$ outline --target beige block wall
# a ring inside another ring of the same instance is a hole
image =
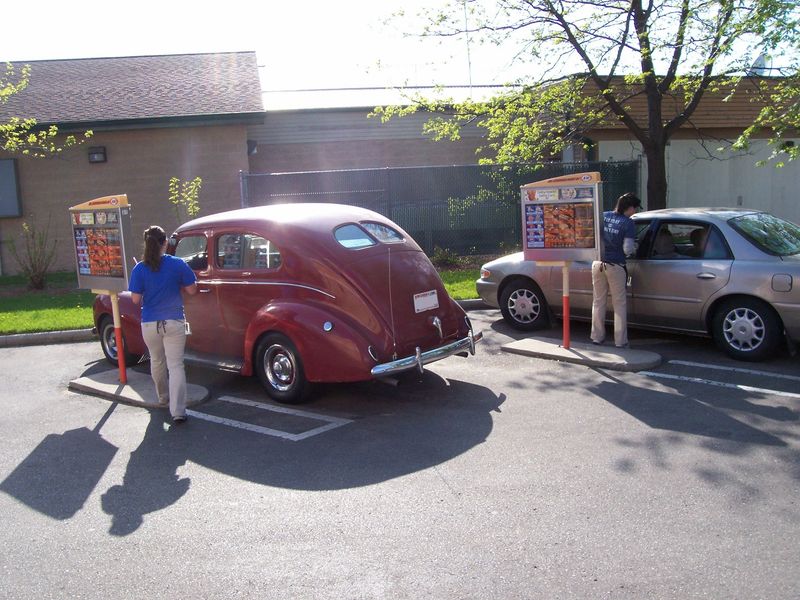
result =
[[[395,167],[460,165],[477,164],[476,148],[484,140],[468,138],[455,142],[443,141],[437,142],[427,139],[348,141],[320,143],[272,144],[259,144],[257,153],[250,156],[250,173],[263,173]]]
[[[18,179],[24,217],[0,219],[0,257],[3,275],[16,273],[18,268],[8,249],[8,240],[16,239],[19,248],[22,223],[26,221],[44,230],[50,217],[50,237],[57,243],[57,258],[51,270],[75,270],[75,261],[68,207],[94,198],[116,194],[127,194],[132,207],[132,222],[136,253],[140,253],[139,236],[148,225],[159,224],[170,233],[178,224],[173,205],[169,202],[168,184],[171,176],[185,180],[200,176],[203,181],[199,199],[201,215],[238,208],[241,204],[239,170],[248,171],[245,125],[225,125],[219,126],[145,129],[118,131],[98,131],[86,144],[69,150],[55,158],[39,159],[19,158],[18,163]],[[108,159],[106,163],[89,164],[87,154],[88,146],[105,146]]]

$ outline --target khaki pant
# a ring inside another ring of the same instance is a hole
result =
[[[608,294],[610,290],[614,314],[614,338],[616,346],[624,346],[628,344],[627,329],[627,311],[626,292],[627,274],[625,269],[620,265],[595,261],[592,265],[593,298],[592,309],[592,323],[590,337],[594,342],[603,343],[606,334],[605,321]]]
[[[141,327],[144,340],[150,355],[151,375],[154,382],[159,403],[165,405],[169,402],[170,413],[174,417],[185,415],[187,394],[186,380],[183,360],[186,337],[184,320],[167,320],[165,321],[142,322]]]

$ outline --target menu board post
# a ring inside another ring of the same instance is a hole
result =
[[[131,227],[131,207],[128,202],[127,195],[119,195],[102,197],[70,207],[70,221],[72,226],[78,281],[78,288],[91,290],[95,293],[109,295],[111,300],[118,362],[120,373],[120,383],[126,384],[127,380],[118,297],[118,292],[127,290],[129,273],[134,263],[128,248],[132,242]]]
[[[586,172],[552,178],[521,186],[521,203],[523,230],[523,250],[525,260],[535,261],[538,266],[558,266],[562,267],[563,347],[568,349],[570,345],[569,316],[569,267],[572,261],[588,261],[599,260],[600,253],[602,213],[601,180],[599,172]]]

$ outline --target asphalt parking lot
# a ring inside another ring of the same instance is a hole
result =
[[[4,370],[0,481],[2,597],[27,598],[229,597],[322,598],[796,598],[800,592],[795,572],[800,515],[796,501],[800,479],[800,361],[787,355],[756,365],[729,361],[707,340],[631,332],[632,347],[660,352],[663,364],[647,372],[623,373],[508,354],[500,347],[522,336],[506,328],[495,311],[472,311],[471,316],[486,333],[476,357],[437,362],[421,377],[406,377],[395,387],[379,383],[322,386],[309,404],[287,408],[268,401],[255,380],[190,368],[188,381],[208,388],[209,400],[195,407],[187,425],[173,428],[163,410],[147,410],[68,391],[70,379],[106,368],[97,342],[0,349]],[[585,326],[575,323],[573,341],[586,334]],[[540,334],[558,339],[560,328]]]

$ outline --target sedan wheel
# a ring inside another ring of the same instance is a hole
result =
[[[500,300],[501,311],[506,322],[516,329],[523,331],[529,331],[546,327],[549,323],[546,304],[542,292],[533,281],[522,279],[516,279],[506,285],[503,289]]]
[[[780,340],[781,328],[778,318],[767,304],[754,299],[743,298],[725,301],[716,312],[713,321],[713,333],[716,343],[731,357],[739,360],[756,361],[763,360],[772,354]]]
[[[305,398],[309,388],[299,354],[294,345],[287,337],[273,332],[264,337],[257,346],[255,367],[259,379],[269,395],[278,402],[292,404],[300,402]]]

